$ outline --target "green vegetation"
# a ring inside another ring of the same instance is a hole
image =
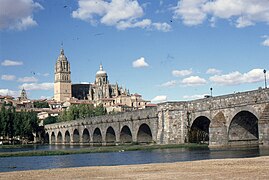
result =
[[[33,103],[35,109],[36,108],[49,108],[49,106],[48,102],[42,101],[37,101]]]
[[[58,120],[58,118],[53,116],[48,116],[50,117],[45,118],[43,122],[43,125],[52,124],[57,122]]]
[[[25,111],[20,112],[16,112],[14,107],[4,106],[2,106],[0,112],[0,136],[3,136],[5,140],[6,139],[15,139],[15,137],[19,137],[20,141],[22,139],[29,140],[33,140],[33,132],[37,132],[38,128],[38,121],[36,113],[32,111],[29,112]]]
[[[79,154],[91,153],[112,152],[135,151],[140,150],[148,150],[161,149],[182,148],[204,148],[208,146],[206,145],[192,144],[184,144],[158,145],[155,144],[151,145],[131,145],[111,146],[107,146],[93,147],[85,148],[74,150],[65,150],[45,151],[32,151],[12,152],[8,152],[0,153],[0,157],[5,157],[24,156],[43,156],[58,155]]]
[[[57,122],[69,121],[79,119],[96,116],[105,115],[106,113],[106,109],[101,105],[95,107],[92,105],[84,104],[80,104],[78,105],[72,105],[66,110],[62,111],[58,118],[58,120]]]

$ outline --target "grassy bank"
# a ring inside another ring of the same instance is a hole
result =
[[[111,152],[119,152],[128,151],[147,150],[160,149],[181,148],[196,148],[207,147],[207,145],[189,144],[168,145],[159,145],[153,144],[155,145],[131,145],[111,146],[92,147],[73,150],[50,150],[40,151],[42,150],[35,151],[31,151],[11,152],[6,152],[0,153],[0,157],[6,157],[25,156],[47,156],[58,155],[79,154],[90,153]]]

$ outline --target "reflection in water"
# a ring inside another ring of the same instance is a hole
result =
[[[255,157],[260,156],[269,155],[269,149],[265,148],[261,149],[257,147],[258,148],[236,149],[218,149],[198,148],[190,148],[168,149],[141,151],[114,152],[104,153],[75,154],[71,155],[53,156],[45,156],[23,157],[18,157],[0,158],[0,172],[9,171],[27,170],[42,169],[59,168],[74,167],[91,166],[112,165],[144,164],[151,163],[176,162],[197,160],[212,159],[234,158],[249,157]],[[64,149],[71,148],[82,148],[84,147],[76,146],[72,147],[68,146],[47,146],[46,150]],[[44,150],[46,147],[39,147],[40,150]]]
[[[28,151],[36,151],[43,150],[41,151],[48,150],[60,150],[75,149],[73,150],[78,149],[88,148],[91,146],[82,145],[84,146],[76,145],[34,145],[30,146],[25,146],[21,148],[0,148],[0,152],[11,152]]]

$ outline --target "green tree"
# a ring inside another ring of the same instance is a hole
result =
[[[35,108],[49,108],[49,106],[48,102],[38,101],[37,101],[33,103]]]
[[[67,118],[67,110],[66,109],[62,111],[58,117],[58,121],[56,122],[61,122],[68,121]]]
[[[105,115],[106,113],[106,109],[104,108],[102,104],[95,107],[95,116]]]
[[[8,107],[7,109],[3,106],[2,105],[0,112],[0,135],[4,136],[7,138],[14,138],[15,136],[19,136],[22,138],[26,138],[28,139],[33,137],[33,132],[37,132],[39,127],[38,124],[38,120],[37,115],[34,111],[28,112],[24,111],[20,112],[16,112],[14,107]]]
[[[2,104],[0,111],[0,136],[3,135],[3,126],[4,120],[3,122],[4,116],[4,109],[3,111],[4,106]]]
[[[94,106],[90,104],[91,105],[85,104],[81,104],[77,105],[72,105],[66,110],[62,111],[58,117],[57,123],[58,122],[69,121],[81,118],[85,118],[95,116],[105,115],[107,113],[105,108],[101,105],[94,107]]]
[[[5,136],[8,137],[12,138],[13,137],[15,132],[14,125],[14,119],[15,109],[14,107],[10,107],[10,109],[9,107],[6,113],[5,119],[4,119],[5,121],[4,122]]]
[[[22,137],[23,131],[23,125],[22,127],[23,123],[23,119],[22,116],[23,118],[22,114],[26,112],[22,112],[20,113],[15,113],[14,120],[14,126],[15,132],[15,136],[19,136]]]
[[[46,118],[45,118],[43,122],[43,125],[52,124],[57,122],[58,121],[57,118],[58,117],[50,116]]]

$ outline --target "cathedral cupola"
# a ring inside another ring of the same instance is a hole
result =
[[[100,64],[99,69],[99,71],[97,71],[96,76],[95,84],[99,85],[108,84],[108,77],[106,71],[103,70],[103,68],[102,64]]]

